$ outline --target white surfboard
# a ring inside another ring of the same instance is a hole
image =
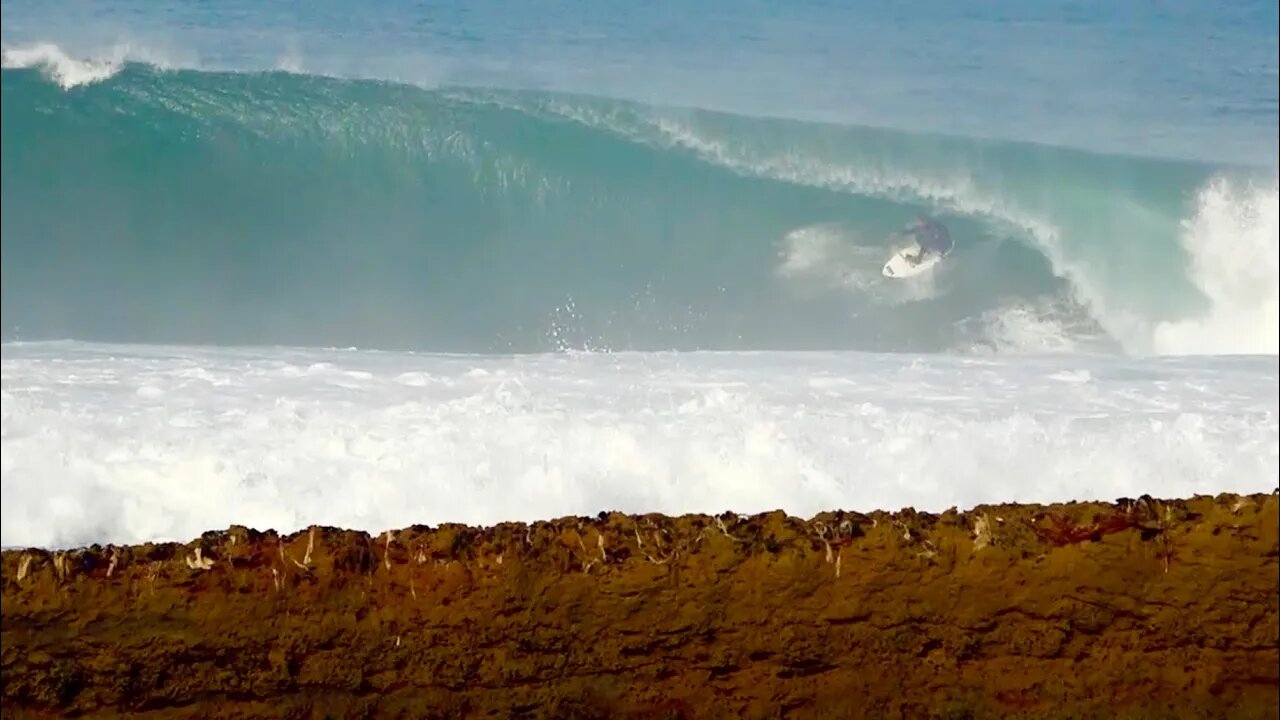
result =
[[[931,253],[917,264],[913,264],[908,258],[914,258],[920,250],[918,245],[913,245],[897,250],[889,259],[882,268],[882,275],[889,278],[902,279],[913,277],[928,271],[944,258],[946,254]]]

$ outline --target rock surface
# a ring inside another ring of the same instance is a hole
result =
[[[1274,718],[1280,705],[1279,501],[1275,494],[1034,506],[983,506],[964,513],[827,513],[805,520],[782,514],[665,517],[612,514],[523,525],[414,527],[380,535],[318,527],[287,536],[235,527],[186,543],[96,547],[70,551],[16,550],[3,552],[3,715],[27,717],[137,713],[147,717],[547,717],[1136,718],[1191,717]]]

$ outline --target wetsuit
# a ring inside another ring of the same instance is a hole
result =
[[[925,259],[929,254],[947,254],[953,247],[953,243],[946,228],[939,223],[929,220],[921,220],[919,224],[907,230],[906,233],[914,238],[920,249],[913,259],[913,264],[917,264]]]

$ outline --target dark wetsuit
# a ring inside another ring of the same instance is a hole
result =
[[[930,220],[924,220],[922,225],[910,228],[905,232],[914,238],[921,249],[915,259],[916,264],[931,254],[946,255],[953,247],[953,243],[946,228],[937,222]]]

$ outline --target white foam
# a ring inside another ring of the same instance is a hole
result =
[[[1199,191],[1195,216],[1183,223],[1182,242],[1191,260],[1191,278],[1210,303],[1207,312],[1197,317],[1157,325],[1153,345],[1162,354],[1245,353],[1280,354],[1280,255],[1279,186],[1275,180],[1269,186],[1235,182],[1219,177]]]
[[[105,80],[118,72],[123,64],[123,55],[99,59],[78,59],[69,56],[56,45],[49,43],[39,43],[33,45],[0,49],[0,63],[5,68],[41,68],[49,78],[64,89],[68,89]]]
[[[994,351],[1003,354],[1054,354],[1109,349],[1105,340],[1089,329],[1083,318],[1076,322],[1072,321],[1073,310],[1060,302],[1044,300],[1037,302],[1017,302],[985,313],[978,319],[980,343],[967,349],[971,351]]]
[[[83,60],[70,57],[54,44],[43,43],[30,46],[15,48],[3,48],[0,52],[3,68],[21,68],[38,67],[43,69],[48,77],[64,89],[68,89],[105,80],[118,72],[122,64],[121,60],[115,58],[94,60]]]
[[[0,66],[7,68],[40,68],[51,81],[66,90],[103,81],[115,75],[129,62],[145,63],[157,68],[166,69],[176,66],[170,53],[163,53],[152,47],[143,47],[128,43],[121,43],[78,57],[68,53],[55,43],[41,42],[32,44],[0,47]],[[185,57],[182,64],[195,66],[194,58]]]
[[[838,227],[833,225],[814,225],[795,229],[785,235],[780,252],[780,262],[777,271],[780,276],[789,278],[794,277],[817,276],[837,280],[845,269],[839,258],[845,247],[845,242]],[[832,267],[833,262],[841,267]]]
[[[883,246],[860,244],[851,232],[837,224],[822,224],[798,228],[787,233],[779,244],[779,261],[774,273],[800,295],[809,295],[816,292],[833,291],[860,295],[870,302],[881,304],[896,304],[926,300],[937,296],[940,291],[935,281],[936,273],[925,273],[906,280],[886,280],[880,272],[891,250]]]
[[[125,347],[61,343],[4,345],[0,446],[0,543],[9,546],[180,539],[235,523],[289,531],[317,522],[374,531],[416,523],[529,520],[615,509],[632,512],[750,512],[780,508],[803,515],[831,508],[965,507],[986,501],[1036,501],[1271,490],[1277,475],[1277,368],[1273,358],[1197,358],[1140,361],[1074,356],[975,359],[847,353],[592,354],[525,356],[431,356],[374,352]]]
[[[866,291],[881,281],[879,269],[885,250],[857,244],[847,231],[836,224],[820,224],[797,228],[787,233],[780,241],[778,255],[779,262],[775,271],[779,278],[791,282],[797,290],[825,290],[840,289]]]

